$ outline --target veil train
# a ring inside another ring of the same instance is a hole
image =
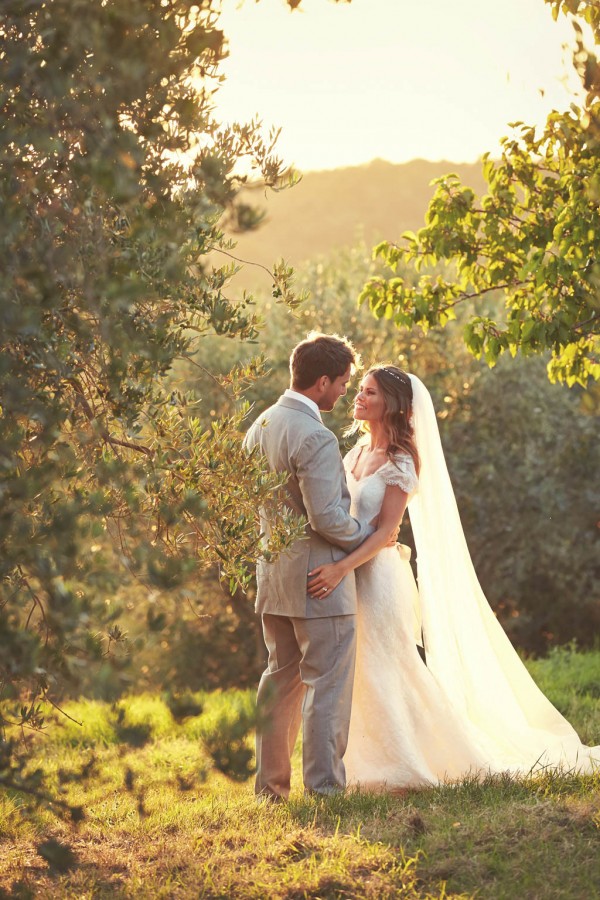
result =
[[[490,756],[490,771],[537,771],[553,768],[590,772],[600,768],[600,746],[588,747],[582,744],[573,728],[537,687],[489,606],[477,578],[466,542],[441,443],[437,420],[430,394],[419,378],[412,374],[414,431],[421,462],[418,490],[408,506],[416,546],[419,596],[427,665],[452,704],[474,727]]]

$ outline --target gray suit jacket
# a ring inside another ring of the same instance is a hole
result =
[[[273,563],[260,560],[257,565],[257,612],[304,618],[310,618],[352,614],[356,612],[356,593],[353,573],[345,578],[326,599],[312,599],[307,592],[307,573],[316,566],[338,560],[361,544],[374,530],[372,526],[361,523],[350,515],[350,499],[337,440],[308,405],[298,400],[282,396],[277,403],[259,416],[246,434],[245,445],[250,451],[257,446],[268,461],[272,470],[291,473],[286,485],[286,503],[292,511],[307,517],[306,538],[296,542]],[[270,530],[267,518],[261,510],[261,528],[268,539]]]

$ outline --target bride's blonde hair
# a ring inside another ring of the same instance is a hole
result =
[[[420,469],[420,461],[415,439],[412,418],[412,386],[410,378],[403,370],[393,365],[375,365],[366,372],[364,377],[372,374],[383,394],[385,407],[382,423],[388,442],[387,455],[391,460],[396,453],[404,453],[411,456],[417,475]],[[353,434],[358,432],[369,433],[368,423],[356,420],[346,433]]]

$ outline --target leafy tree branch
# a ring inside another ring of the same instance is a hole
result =
[[[562,13],[573,14],[576,39],[574,61],[585,95],[582,103],[562,112],[552,111],[540,132],[520,122],[512,123],[515,136],[503,138],[500,160],[485,155],[483,169],[489,190],[480,199],[453,174],[437,179],[423,228],[416,233],[406,232],[401,245],[382,241],[373,252],[394,272],[401,262],[415,273],[415,277],[389,277],[368,281],[359,297],[376,315],[393,319],[399,327],[428,329],[455,319],[454,307],[467,301],[474,308],[463,332],[469,350],[493,367],[502,353],[542,354],[550,350],[549,379],[585,386],[600,377],[598,310],[600,301],[600,67],[595,53],[584,46],[581,21],[591,26],[595,47],[600,41],[600,23],[597,3],[548,0],[555,18]],[[480,306],[483,296],[496,293],[503,298],[503,310],[491,316]],[[430,269],[440,262],[452,265],[448,276],[433,276]]]

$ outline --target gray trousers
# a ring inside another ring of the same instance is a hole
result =
[[[352,615],[308,619],[266,614],[262,616],[264,640],[268,650],[268,665],[260,680],[257,699],[258,721],[256,743],[257,771],[255,789],[257,794],[287,798],[290,790],[291,758],[301,722],[303,726],[303,778],[306,791],[327,794],[345,788],[346,779],[343,758],[347,744],[351,708],[356,646],[356,617]]]

